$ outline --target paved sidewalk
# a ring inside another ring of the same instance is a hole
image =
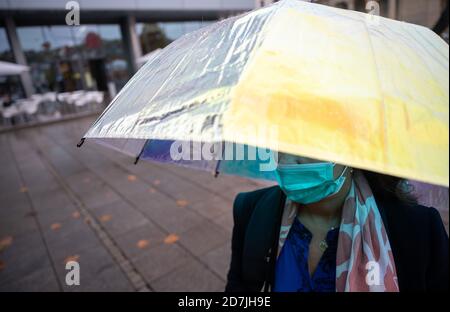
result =
[[[92,117],[2,134],[0,140],[0,291],[223,291],[230,257],[230,243],[232,224],[232,201],[238,192],[260,188],[264,184],[237,177],[220,176],[214,179],[210,173],[142,161],[135,166],[132,159],[112,150],[87,142],[79,150],[75,146],[79,139],[92,122]],[[80,286],[67,286],[65,282],[65,262],[76,259],[80,264]]]

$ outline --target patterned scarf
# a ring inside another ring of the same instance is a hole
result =
[[[369,185],[362,172],[355,169],[351,188],[344,202],[339,233],[336,261],[336,292],[395,292],[399,291],[394,260],[388,237],[373,195]],[[282,218],[278,251],[278,257],[297,214],[296,205],[287,199]]]

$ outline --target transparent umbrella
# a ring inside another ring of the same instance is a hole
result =
[[[449,45],[430,30],[424,27],[361,13],[295,0],[284,0],[267,7],[221,21],[184,36],[160,51],[137,72],[85,134],[83,139],[91,139],[138,158],[177,163],[215,171],[272,179],[272,170],[261,170],[261,164],[272,159],[263,150],[280,151],[330,161],[368,170],[448,187],[449,157],[449,70]],[[243,147],[247,155],[256,152],[256,158],[236,159],[236,148]],[[185,142],[192,142],[190,151],[180,153]],[[233,141],[235,150],[221,148]],[[209,150],[214,157],[206,157]]]

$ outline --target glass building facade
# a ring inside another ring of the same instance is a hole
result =
[[[119,24],[96,24],[77,27],[65,26],[21,26],[17,27],[18,38],[24,52],[36,93],[43,93],[51,91],[60,92],[69,92],[79,90],[93,90],[108,91],[108,83],[113,83],[116,90],[120,90],[130,78],[126,60],[121,31]],[[143,54],[146,54],[158,48],[163,48],[184,34],[197,30],[212,23],[211,21],[189,21],[183,22],[137,23],[136,28]],[[8,88],[7,92],[12,94],[14,98],[24,97],[18,75],[0,78],[0,88]],[[8,40],[5,28],[0,28],[0,60],[11,62],[15,62]]]
[[[211,24],[213,21],[188,21],[184,22],[170,22],[148,23],[138,23],[136,26],[142,49],[142,53],[145,54],[149,53],[159,48],[163,48],[172,42],[185,34],[196,30]]]
[[[44,26],[18,27],[17,31],[20,43],[24,51],[27,62],[30,68],[34,86],[37,93],[41,93],[49,91],[64,92],[69,92],[82,89],[107,91],[107,82],[113,82],[116,88],[120,89],[128,79],[128,75],[120,29],[119,25],[82,25],[81,27],[59,26]]]

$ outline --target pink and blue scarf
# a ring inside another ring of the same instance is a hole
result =
[[[362,172],[355,170],[350,190],[343,204],[336,259],[336,292],[399,292],[395,263],[389,240],[374,197],[369,185]],[[287,199],[283,213],[278,250],[279,255],[292,225],[297,215],[297,206]]]

